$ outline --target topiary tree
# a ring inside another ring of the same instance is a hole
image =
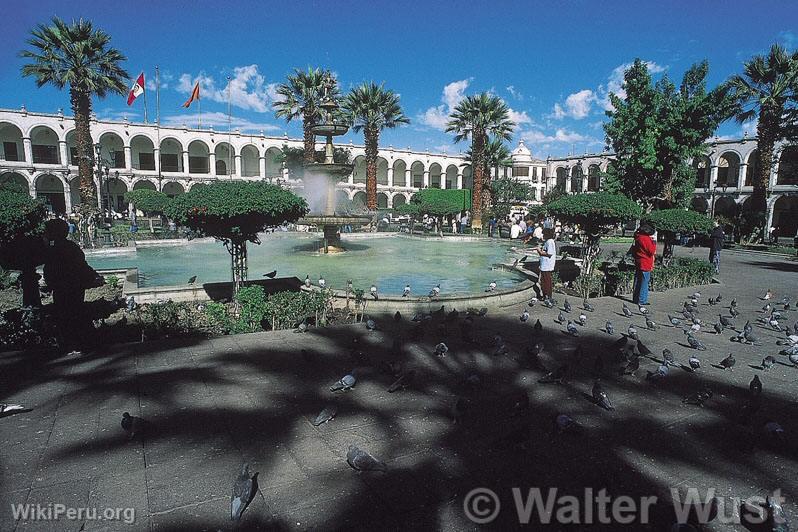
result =
[[[713,228],[713,223],[707,216],[696,211],[676,208],[674,209],[665,209],[653,211],[645,215],[644,219],[654,227],[661,236],[664,243],[662,258],[662,264],[669,265],[673,256],[673,247],[677,233],[707,233]]]
[[[193,188],[188,192],[172,199],[166,209],[166,214],[176,222],[204,235],[214,237],[222,242],[231,256],[231,270],[236,293],[247,276],[247,242],[260,243],[258,236],[265,228],[287,222],[294,222],[309,211],[308,206],[304,199],[281,187],[264,182],[218,181],[206,186]]]
[[[41,306],[41,301],[38,286],[39,276],[36,272],[36,266],[43,263],[44,248],[43,235],[43,223],[47,215],[46,207],[40,200],[31,198],[29,194],[9,188],[0,187],[0,268],[20,270],[23,293],[23,306]]]
[[[411,197],[410,204],[415,206],[417,215],[425,215],[433,217],[440,236],[443,236],[442,227],[442,221],[443,217],[456,214],[461,211],[469,209],[471,205],[471,198],[470,191],[466,189],[461,190],[443,189],[422,189],[416,193]]]
[[[150,189],[140,189],[130,191],[125,194],[126,201],[133,204],[135,209],[141,210],[149,219],[150,231],[154,233],[152,221],[152,216],[160,216],[164,215],[167,207],[171,201],[170,197],[162,192]]]
[[[642,213],[642,209],[637,203],[622,195],[605,192],[570,195],[563,196],[553,201],[546,206],[547,213],[565,222],[578,225],[584,236],[582,245],[583,249],[584,273],[588,275],[592,272],[593,262],[600,252],[599,242],[601,237],[613,228],[622,223],[639,218]]]

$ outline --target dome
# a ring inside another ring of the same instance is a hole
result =
[[[520,141],[518,147],[511,152],[512,161],[514,165],[517,164],[532,163],[532,158],[530,150],[526,147],[523,141]]]

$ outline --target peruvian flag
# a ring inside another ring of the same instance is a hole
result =
[[[132,87],[129,93],[127,101],[128,106],[132,105],[136,98],[143,94],[145,90],[145,84],[144,75],[142,71],[137,79],[135,83]]]

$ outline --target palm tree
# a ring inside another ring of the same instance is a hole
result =
[[[20,56],[32,61],[22,66],[22,75],[34,77],[38,87],[50,84],[61,90],[68,86],[76,129],[76,142],[79,155],[79,171],[81,208],[87,212],[95,211],[97,205],[92,170],[94,157],[90,127],[92,96],[103,98],[110,93],[124,95],[127,91],[128,74],[120,65],[127,58],[117,49],[110,47],[110,36],[102,30],[93,27],[91,21],[80,19],[69,24],[54,16],[49,26],[41,24],[31,32],[32,37],[27,41],[31,49],[21,51]]]
[[[408,124],[409,120],[404,114],[399,103],[399,96],[392,91],[372,82],[368,82],[353,88],[343,101],[342,110],[356,132],[363,131],[365,139],[366,180],[367,208],[373,212],[377,207],[377,167],[379,143],[379,137],[382,130],[395,128],[401,124]]]
[[[473,223],[477,228],[481,228],[482,200],[482,188],[485,182],[485,158],[488,135],[492,135],[497,139],[510,140],[512,131],[515,125],[509,118],[509,107],[498,97],[484,92],[475,96],[467,96],[456,106],[447,125],[446,132],[455,133],[455,143],[471,137],[471,149],[473,168],[472,208],[473,214]]]
[[[751,197],[751,212],[758,218],[753,221],[758,232],[765,238],[766,226],[767,199],[770,193],[769,184],[770,171],[773,164],[774,146],[778,141],[795,135],[798,98],[798,52],[790,53],[775,43],[766,56],[755,56],[744,64],[743,73],[731,77],[728,82],[737,101],[736,120],[741,123],[758,116],[757,132],[759,159],[753,178],[753,193]]]
[[[491,206],[493,202],[492,194],[490,169],[494,168],[494,176],[498,178],[500,167],[512,166],[512,161],[511,154],[503,140],[504,139],[489,137],[485,145],[484,165],[484,179],[483,190],[487,195],[484,203]],[[472,162],[472,172],[473,170],[473,165],[471,149],[466,151],[466,161]]]
[[[303,122],[304,150],[304,163],[313,163],[315,159],[315,136],[311,128],[322,118],[319,105],[324,98],[338,99],[339,87],[331,71],[308,67],[307,72],[296,68],[294,74],[287,76],[287,82],[279,85],[276,90],[280,98],[273,104],[277,118],[285,118],[286,122],[290,122],[294,119],[301,117]]]

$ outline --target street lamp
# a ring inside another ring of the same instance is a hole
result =
[[[720,185],[716,184],[715,186],[710,189],[709,184],[705,185],[704,189],[705,193],[709,193],[711,189],[710,207],[710,218],[714,218],[715,202],[715,197],[718,189],[721,189],[721,193],[725,194],[729,185],[725,182]]]

